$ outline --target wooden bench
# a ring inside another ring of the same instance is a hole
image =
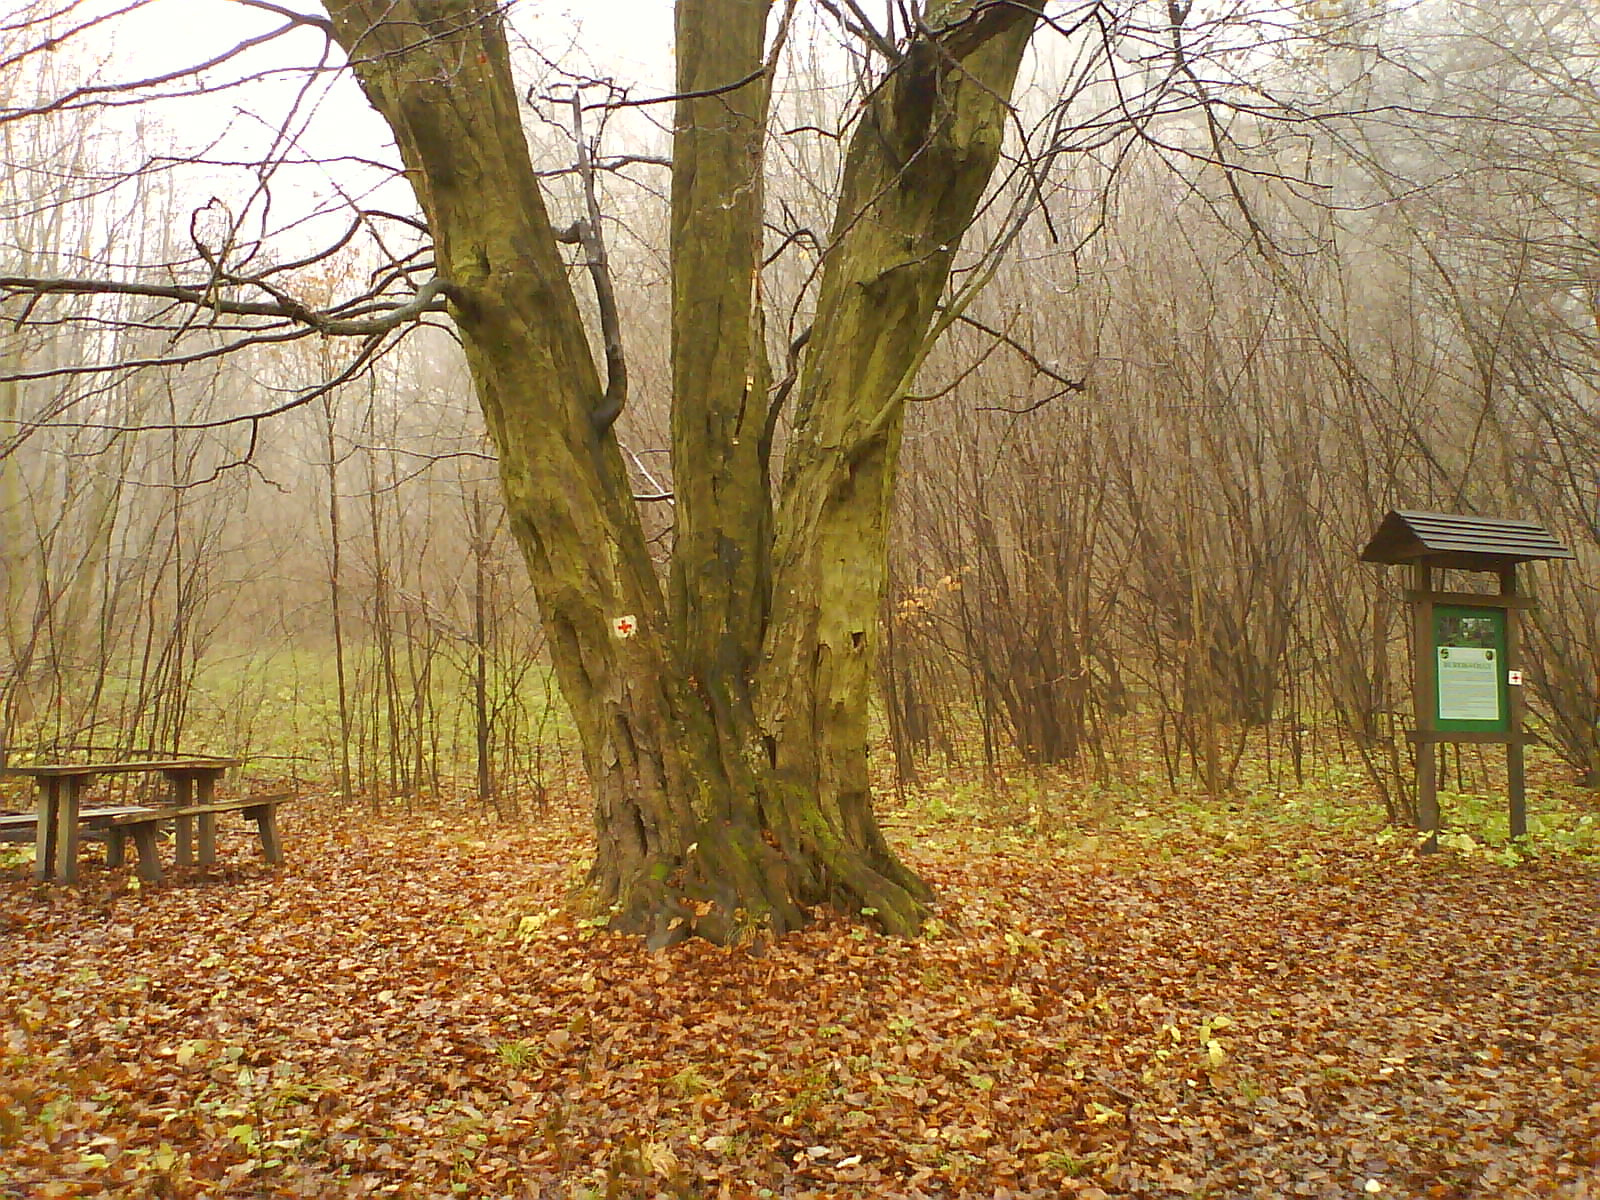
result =
[[[0,774],[32,778],[37,783],[37,815],[34,821],[36,851],[33,876],[41,881],[53,878],[68,883],[76,880],[82,797],[99,775],[133,773],[161,773],[170,785],[175,809],[210,806],[216,782],[227,770],[240,765],[238,760],[203,756],[187,756],[94,764],[48,764],[0,767]],[[181,848],[179,863],[190,862],[187,850],[194,816],[176,816]]]
[[[119,815],[106,822],[109,835],[107,866],[118,867],[124,864],[126,839],[132,836],[138,853],[138,873],[141,879],[153,882],[160,879],[162,871],[157,850],[159,825],[172,820],[176,830],[176,865],[189,865],[192,861],[189,830],[198,825],[198,865],[209,866],[216,861],[215,821],[218,814],[239,811],[248,819],[255,821],[265,860],[272,865],[282,864],[283,857],[276,819],[277,807],[293,798],[290,793],[268,796],[258,796],[208,804],[148,808]]]
[[[148,806],[134,805],[81,809],[78,816],[79,830],[85,832],[97,832],[106,830],[110,821],[118,817],[148,811]],[[37,813],[23,814],[0,814],[0,842],[34,841],[37,835],[38,817]]]

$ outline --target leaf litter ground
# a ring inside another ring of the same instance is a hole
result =
[[[574,921],[562,907],[587,841],[576,807],[512,828],[437,817],[341,820],[309,801],[285,817],[291,863],[277,873],[259,864],[243,836],[225,838],[226,867],[175,871],[154,887],[88,862],[80,887],[36,887],[19,865],[0,872],[0,1196],[1053,1197],[1600,1197],[1600,868],[1578,858],[1512,864],[1448,853],[1424,860],[1365,835],[1278,827],[1268,839],[1202,833],[1029,840],[898,813],[897,837],[939,892],[938,921],[919,940],[893,940],[831,917],[779,941],[730,951],[695,942],[661,953]]]

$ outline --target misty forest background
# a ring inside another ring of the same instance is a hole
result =
[[[1032,764],[1069,771],[1113,797],[1139,786],[1226,793],[1341,772],[1395,821],[1412,816],[1407,617],[1401,572],[1357,562],[1362,544],[1391,507],[1517,517],[1544,523],[1578,558],[1536,569],[1527,654],[1531,724],[1565,777],[1600,786],[1600,15],[1583,0],[1395,3],[1319,0],[1250,24],[1240,12],[1196,22],[1204,48],[1280,106],[1324,116],[1299,125],[1262,119],[1236,100],[1221,127],[1192,106],[1152,116],[1134,138],[1111,138],[1107,79],[1078,79],[1071,110],[1053,102],[1076,67],[1071,43],[1039,41],[1016,125],[1058,148],[1033,185],[1043,203],[1017,228],[997,203],[970,234],[965,277],[993,268],[994,278],[925,364],[907,423],[879,672],[885,776],[905,787]],[[177,749],[241,755],[257,778],[312,780],[371,805],[468,799],[510,816],[540,802],[579,771],[521,565],[504,525],[492,453],[455,343],[443,328],[423,328],[334,390],[255,422],[347,368],[349,350],[316,336],[172,366],[166,332],[140,328],[141,299],[32,299],[29,325],[0,327],[0,750],[18,755]],[[258,179],[166,123],[83,105],[46,121],[0,124],[6,178],[0,214],[6,274],[79,277],[127,262],[192,261],[211,230],[273,225]],[[668,303],[664,112],[613,113],[595,145],[635,397],[617,427],[663,548],[671,542],[666,349]],[[849,38],[821,27],[791,42],[769,167],[768,336],[780,364],[803,317],[840,164],[838,126],[853,106]],[[523,48],[532,84],[526,125],[560,225],[584,207],[562,67]],[[64,62],[0,81],[0,103],[15,110],[62,91]],[[368,276],[378,260],[357,242],[311,269],[328,295]],[[1456,755],[1455,787],[1488,780],[1487,754]],[[323,181],[361,179],[364,165],[327,163]],[[979,253],[1001,235],[1015,239],[999,261]],[[289,240],[327,227],[305,216]]]

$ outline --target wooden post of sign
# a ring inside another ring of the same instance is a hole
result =
[[[1508,706],[1507,776],[1509,807],[1509,836],[1514,839],[1526,836],[1525,768],[1522,732],[1523,701],[1521,686],[1508,686]],[[1520,668],[1520,605],[1512,601],[1506,604],[1506,661],[1503,667],[1507,672]],[[1517,574],[1515,564],[1508,564],[1499,573],[1501,597],[1511,598],[1517,596]]]
[[[1413,584],[1416,597],[1413,607],[1414,714],[1416,727],[1417,785],[1417,818],[1419,831],[1425,835],[1418,848],[1419,853],[1435,853],[1438,849],[1439,813],[1437,791],[1436,761],[1437,747],[1432,737],[1437,709],[1435,667],[1436,659],[1433,649],[1433,604],[1432,569],[1421,563],[1413,565]]]

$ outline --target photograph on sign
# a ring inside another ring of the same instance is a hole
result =
[[[1464,616],[1450,610],[1446,610],[1439,615],[1436,641],[1439,646],[1460,647],[1475,647],[1491,649],[1498,645],[1500,624],[1503,620],[1498,609]]]
[[[1442,646],[1438,648],[1438,716],[1444,720],[1497,721],[1501,718],[1499,678],[1499,666],[1495,649],[1478,647]]]

